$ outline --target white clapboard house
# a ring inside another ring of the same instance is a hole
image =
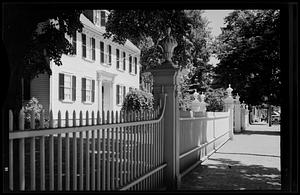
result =
[[[103,34],[105,31],[105,25],[109,12],[105,10],[86,10],[81,14],[80,19],[84,26],[82,33],[76,32],[76,38],[70,40],[76,48],[76,54],[72,55],[62,55],[62,66],[55,65],[53,61],[49,63],[53,74],[49,77],[46,73],[32,80],[30,86],[30,97],[36,97],[46,110],[46,112],[52,110],[55,119],[59,110],[62,112],[62,118],[64,118],[64,114],[67,110],[71,115],[75,109],[77,117],[80,110],[85,117],[86,111],[93,111],[96,113],[99,109],[100,112],[109,110],[120,111],[126,93],[133,88],[139,89],[139,64],[140,50],[133,44],[128,39],[124,45],[117,44],[110,39],[104,39]]]

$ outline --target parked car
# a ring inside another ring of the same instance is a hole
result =
[[[271,118],[273,123],[279,123],[280,121],[280,114],[278,113],[273,112],[271,116],[273,116]]]

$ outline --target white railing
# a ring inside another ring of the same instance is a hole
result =
[[[72,191],[83,190],[87,191],[118,190],[147,190],[156,189],[162,186],[164,182],[164,177],[163,173],[166,166],[163,159],[163,142],[164,138],[163,123],[164,110],[165,106],[161,106],[150,112],[132,112],[128,113],[118,112],[97,113],[97,117],[92,111],[90,119],[88,111],[85,116],[86,120],[85,125],[82,111],[79,115],[79,123],[76,123],[77,118],[74,110],[73,114],[72,123],[70,123],[68,111],[65,114],[66,123],[62,126],[62,121],[60,112],[59,111],[57,122],[57,128],[53,128],[53,115],[51,111],[49,114],[49,127],[45,129],[44,118],[44,113],[42,112],[40,121],[40,128],[35,130],[35,124],[34,117],[31,117],[30,130],[24,130],[24,113],[22,109],[19,114],[19,128],[14,130],[13,123],[13,115],[11,109],[9,112],[9,188],[13,191],[18,190],[25,191],[29,190],[48,191]],[[18,168],[14,170],[14,164],[17,164]],[[33,112],[30,116],[34,116]]]
[[[222,145],[229,140],[230,124],[229,116],[230,112],[207,112],[205,116],[199,117],[191,117],[189,116],[180,118],[180,176],[182,177],[189,172],[213,153]]]

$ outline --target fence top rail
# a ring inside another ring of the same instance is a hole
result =
[[[144,121],[126,122],[122,123],[104,124],[93,125],[83,126],[63,127],[47,129],[40,129],[32,130],[34,129],[23,131],[19,130],[15,130],[15,131],[9,133],[9,139],[16,139],[34,137],[51,135],[68,133],[81,132],[99,129],[108,129],[113,128],[128,127],[141,125],[157,123],[161,121],[164,115],[165,109],[165,103],[164,103],[161,114],[160,115],[157,119],[155,119]],[[165,94],[164,100],[166,101],[166,96]]]
[[[186,118],[182,118],[178,119],[181,121],[188,120],[211,120],[222,119],[229,118],[229,114],[228,116],[222,116],[210,117],[212,116],[206,117],[208,116],[204,117],[194,117]]]

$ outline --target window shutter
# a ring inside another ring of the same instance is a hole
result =
[[[105,11],[101,11],[101,26],[105,26]]]
[[[95,80],[92,80],[92,102],[96,101],[95,100]]]
[[[119,63],[120,58],[120,54],[119,49],[116,49],[116,66],[118,70],[120,66],[120,61]]]
[[[121,86],[117,85],[116,86],[116,100],[117,106],[120,102],[120,98],[119,94],[120,88],[119,87]]]
[[[100,63],[104,63],[104,42],[101,42],[100,40]]]
[[[77,51],[77,36],[76,38],[77,34],[76,31],[75,31],[72,38],[73,52],[74,55],[76,55]]]
[[[86,79],[84,78],[82,78],[82,101],[86,101]]]
[[[72,101],[76,101],[76,76],[72,76]]]
[[[64,74],[60,73],[59,74],[59,100],[63,100],[64,98]]]
[[[108,45],[108,50],[109,60],[109,64],[111,64],[112,60],[112,54],[111,49],[111,45]]]
[[[129,71],[131,74],[132,70],[132,56],[129,56]]]
[[[126,68],[126,54],[127,53],[123,52],[123,69],[125,72]]]
[[[96,39],[92,38],[92,60],[95,60],[95,40]]]
[[[135,57],[135,74],[137,74],[137,57]]]
[[[84,34],[82,34],[82,55],[85,59],[86,57],[86,35]]]
[[[123,100],[125,100],[126,94],[126,88],[127,87],[123,86]]]

